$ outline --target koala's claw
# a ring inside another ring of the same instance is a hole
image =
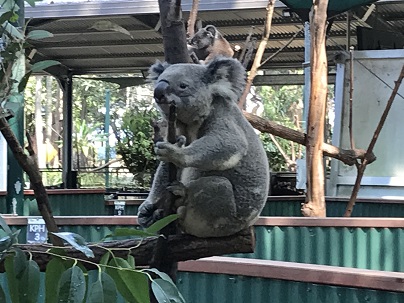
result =
[[[153,224],[155,222],[163,218],[163,210],[161,209],[157,209],[155,204],[149,203],[150,202],[145,202],[139,207],[138,214],[138,222],[141,227],[146,228]]]
[[[177,138],[177,143],[176,141],[177,146],[181,148],[182,147],[186,145],[186,137],[182,135]]]
[[[186,188],[183,183],[182,183],[178,181],[174,181],[173,183],[166,188],[175,195],[181,197],[185,197],[186,193]]]

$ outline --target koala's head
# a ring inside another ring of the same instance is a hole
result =
[[[240,62],[234,59],[222,57],[217,57],[207,65],[189,64],[178,64],[170,65],[166,63],[156,62],[149,70],[149,79],[153,81],[155,85],[154,94],[155,99],[159,108],[167,119],[169,106],[168,103],[174,101],[177,107],[177,119],[185,124],[189,124],[198,123],[204,120],[209,114],[212,106],[212,102],[230,102],[237,103],[243,91],[245,84],[245,71]]]
[[[194,36],[190,39],[190,45],[198,49],[203,49],[213,45],[217,33],[217,29],[212,25],[209,25],[204,28],[203,28],[196,32]]]

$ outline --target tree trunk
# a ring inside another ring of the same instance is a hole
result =
[[[253,227],[242,231],[232,236],[216,238],[200,238],[184,234],[178,235],[172,235],[168,238],[165,258],[170,261],[174,262],[199,259],[200,258],[236,253],[253,253],[255,245],[253,231]],[[125,240],[104,242],[88,246],[94,251],[95,258],[86,258],[83,253],[71,247],[64,247],[67,257],[85,260],[95,263],[99,263],[101,258],[108,250],[112,251],[115,257],[127,258],[129,252],[136,259],[136,266],[148,266],[152,258],[152,252],[158,240],[156,237],[149,237],[144,239],[133,239]],[[15,245],[28,253],[29,253],[33,260],[37,262],[41,270],[44,271],[48,262],[51,260],[52,256],[46,252],[53,246],[43,244]],[[84,262],[81,263],[88,269],[95,269],[94,265]],[[3,262],[1,264],[0,271],[4,272]]]
[[[297,143],[302,145],[306,145],[307,138],[305,134],[296,130],[289,128],[273,122],[247,112],[243,112],[244,115],[254,128],[262,132],[269,133],[280,137]],[[347,150],[336,147],[327,143],[323,143],[322,148],[324,156],[328,156],[336,159],[341,161],[345,164],[351,166],[355,164],[357,159],[363,160],[365,157],[366,151],[362,149]],[[369,160],[368,164],[373,163],[376,159],[375,155],[371,152],[367,156]]]
[[[323,159],[324,129],[327,92],[327,72],[326,37],[327,9],[328,0],[315,0],[313,3],[311,20],[310,24],[311,46],[311,79],[310,96],[307,131],[306,153],[307,185],[306,201],[302,208],[302,212],[304,216],[317,217],[326,217],[326,210],[324,192],[325,181]]]
[[[46,226],[49,232],[58,232],[58,228],[55,222],[49,203],[48,196],[44,187],[36,158],[31,146],[30,145],[29,155],[26,154],[14,134],[5,118],[0,118],[0,129],[7,142],[10,149],[21,167],[27,174],[30,180],[31,186],[32,186],[39,210],[46,224]],[[63,246],[63,241],[59,238],[49,233],[52,244],[59,246]]]

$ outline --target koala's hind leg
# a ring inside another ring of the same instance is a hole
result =
[[[180,199],[183,205],[178,207],[177,211],[179,215],[180,225],[184,232],[199,237],[217,237],[230,235],[235,233],[244,228],[236,216],[237,212],[232,185],[227,178],[214,176],[202,177],[186,184],[184,194],[185,196]]]

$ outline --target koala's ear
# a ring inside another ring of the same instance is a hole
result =
[[[151,81],[155,81],[164,71],[170,64],[166,62],[162,63],[161,61],[157,60],[155,64],[154,64],[150,67],[148,72],[149,74],[147,78],[147,80]]]
[[[232,58],[222,57],[218,56],[213,60],[206,66],[207,70],[206,79],[209,85],[214,85],[219,87],[217,88],[229,89],[235,93],[238,99],[240,97],[244,89],[245,84],[246,80],[246,73],[244,68],[241,63],[237,60]]]
[[[210,33],[211,33],[214,38],[216,36],[217,28],[216,30],[215,26],[211,25],[209,25],[205,27],[205,30]]]

